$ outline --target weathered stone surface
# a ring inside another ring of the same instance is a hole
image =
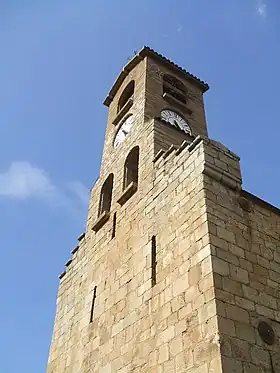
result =
[[[121,74],[123,79],[113,96],[110,106],[100,176],[92,189],[86,231],[59,285],[56,316],[47,373],[262,373],[271,371],[271,351],[275,372],[279,366],[280,357],[278,344],[268,347],[259,337],[257,327],[259,321],[269,319],[278,341],[280,337],[280,291],[280,247],[279,243],[280,221],[279,211],[241,189],[239,158],[223,145],[208,138],[201,87],[193,78],[150,56],[144,58],[138,56],[139,60],[132,69],[127,67]],[[184,83],[190,96],[185,107],[180,107],[192,130],[193,138],[158,119],[161,110],[170,106],[162,96],[162,76],[167,73],[173,75]],[[135,80],[133,103],[126,114],[134,114],[134,122],[131,132],[118,148],[111,147],[119,124],[113,121],[123,115],[118,110],[118,100],[130,80]],[[123,192],[124,164],[128,154],[135,145],[140,147],[138,184],[134,194],[121,206],[117,202]],[[115,173],[109,219],[95,233],[92,229],[97,220],[101,187],[110,173]],[[238,202],[242,198],[250,202],[250,211]],[[157,245],[152,254],[152,241]],[[93,305],[94,286],[97,290]],[[167,149],[172,149],[165,158]]]

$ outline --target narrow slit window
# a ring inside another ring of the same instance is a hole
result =
[[[112,235],[112,239],[115,238],[116,232],[116,230],[117,216],[116,211],[113,216],[113,222]]]
[[[97,286],[94,287],[93,296],[91,308],[90,317],[90,323],[94,322],[93,321],[94,305],[95,307],[96,294]]]
[[[151,247],[151,283],[152,287],[155,286],[156,282],[156,267],[157,263],[156,258],[156,237],[154,236],[152,236]]]

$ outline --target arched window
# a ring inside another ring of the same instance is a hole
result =
[[[114,177],[112,173],[107,177],[107,178],[102,187],[101,191],[99,207],[99,211],[98,215],[100,216],[104,211],[110,211],[112,198],[113,185],[113,181]]]
[[[132,182],[137,186],[138,182],[138,176],[139,156],[139,147],[137,146],[131,150],[126,159],[124,167],[124,178],[123,187],[124,191]]]
[[[134,81],[131,81],[126,87],[122,93],[119,99],[118,106],[118,111],[120,111],[126,104],[129,100],[129,99],[133,98],[134,93],[135,83]]]
[[[163,75],[163,94],[171,95],[171,96],[185,104],[186,102],[186,89],[183,83],[175,77],[168,74]]]

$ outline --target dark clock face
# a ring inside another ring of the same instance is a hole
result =
[[[115,137],[114,144],[113,144],[116,149],[125,139],[130,132],[133,124],[133,119],[134,119],[132,115],[130,115],[121,125],[117,132],[116,136]]]
[[[189,134],[191,134],[191,131],[189,126],[186,120],[177,113],[171,110],[168,110],[166,109],[161,111],[161,119],[180,129]]]

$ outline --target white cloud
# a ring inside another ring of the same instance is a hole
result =
[[[257,11],[261,17],[265,18],[267,17],[268,7],[266,3],[262,0],[258,0],[256,6]]]
[[[74,181],[67,183],[68,187],[72,191],[73,195],[69,197],[66,192],[54,184],[47,172],[30,164],[29,162],[21,161],[17,161],[11,163],[11,164],[7,171],[0,173],[0,198],[9,198],[21,200],[25,200],[29,198],[35,198],[43,200],[53,207],[60,207],[74,213],[74,214],[83,209],[89,200],[89,191],[80,181]]]
[[[34,197],[47,198],[54,193],[56,189],[46,172],[44,170],[34,167],[30,163],[26,162],[13,162],[7,171],[3,173],[0,173],[0,196],[15,198],[20,199],[24,199],[28,198],[32,196]]]
[[[179,33],[183,30],[183,26],[181,25],[179,25],[177,29],[178,34]]]
[[[71,181],[73,182],[69,182],[68,186],[71,191],[78,196],[78,197],[83,203],[88,204],[89,200],[89,190],[79,181]]]

